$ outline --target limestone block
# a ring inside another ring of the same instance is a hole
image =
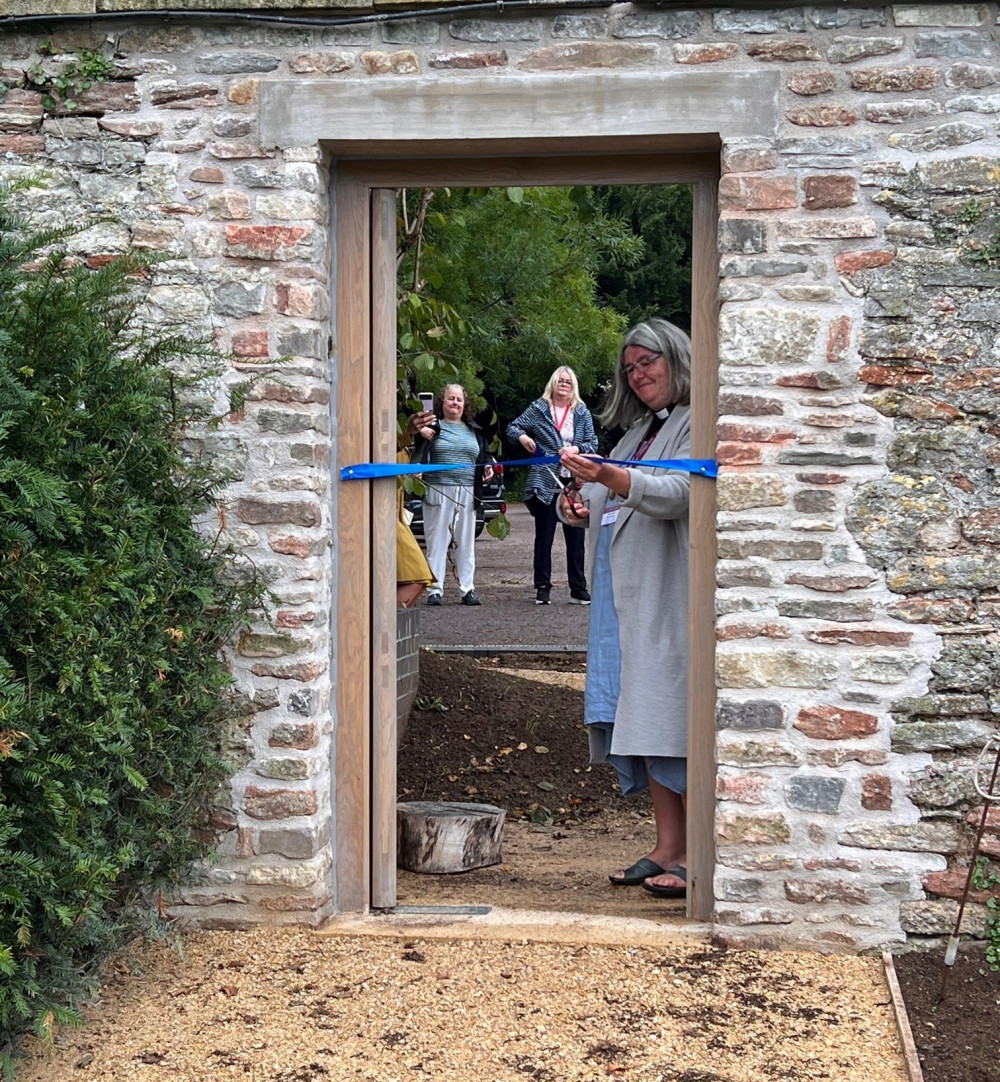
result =
[[[884,684],[899,683],[909,677],[922,663],[922,659],[917,655],[902,651],[894,653],[867,651],[863,654],[852,658],[850,662],[851,676],[857,680]]]
[[[721,744],[716,749],[716,759],[719,765],[737,767],[790,766],[800,765],[802,759],[798,750],[783,742],[755,741],[747,741],[737,743]]]
[[[913,722],[898,724],[892,729],[892,749],[900,751],[948,751],[982,747],[995,731],[992,725],[984,721],[968,719],[959,721]]]
[[[720,321],[720,362],[726,364],[770,367],[800,364],[809,360],[816,343],[820,327],[820,316],[808,312],[769,308],[750,308],[732,312],[724,312]]]
[[[837,661],[824,654],[806,650],[772,650],[764,652],[720,653],[717,657],[716,668],[717,682],[719,687],[794,687],[817,688],[830,686],[836,678],[839,666]]]
[[[952,823],[925,822],[910,824],[877,824],[862,822],[850,824],[838,836],[838,842],[842,845],[867,849],[895,850],[949,854],[957,850],[959,842],[959,832],[957,826]]]
[[[922,770],[908,775],[909,785],[908,794],[911,801],[919,807],[946,808],[962,803],[974,803],[977,799],[974,784],[975,759],[960,758],[947,762],[933,763]]]

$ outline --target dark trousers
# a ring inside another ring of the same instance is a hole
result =
[[[559,522],[555,508],[555,500],[547,504],[538,499],[534,494],[525,499],[525,504],[534,520],[535,533],[534,542],[534,585],[536,589],[551,589],[551,556],[556,527]],[[561,524],[566,543],[568,580],[571,592],[586,591],[585,564],[585,531],[581,528]]]

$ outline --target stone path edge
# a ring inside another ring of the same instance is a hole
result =
[[[485,914],[464,916],[446,912],[422,914],[385,912],[368,915],[334,917],[316,930],[316,934],[326,936],[350,935],[380,937],[488,940],[503,940],[574,945],[643,946],[663,947],[672,943],[689,945],[710,943],[711,927],[706,923],[661,924],[655,921],[638,918],[621,918],[584,914],[510,909],[495,907]]]
[[[906,1066],[909,1082],[924,1082],[924,1078],[908,1017],[895,969],[892,955],[888,952],[881,952],[888,987]]]

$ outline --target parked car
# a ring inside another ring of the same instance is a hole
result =
[[[490,521],[498,515],[506,513],[505,487],[502,466],[495,465],[493,477],[490,481],[484,481],[482,499],[476,510],[476,537],[478,538]],[[404,503],[406,509],[414,515],[409,526],[422,547],[424,542],[422,510],[422,497],[414,494],[407,494]]]

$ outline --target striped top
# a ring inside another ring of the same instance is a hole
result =
[[[572,443],[583,453],[593,453],[597,451],[597,442],[593,419],[590,412],[583,403],[579,403],[572,412],[572,426],[568,421],[563,425],[562,434],[556,427],[549,402],[541,397],[530,404],[521,415],[509,424],[506,431],[508,440],[517,444],[521,435],[526,434],[535,441],[538,456],[557,455],[565,442],[564,437],[572,431]],[[526,498],[533,494],[543,503],[552,503],[562,486],[548,467],[534,466],[529,468],[524,493]],[[558,467],[551,468],[558,474]]]
[[[463,486],[472,487],[475,480],[475,464],[479,455],[479,443],[474,433],[464,421],[452,422],[440,420],[440,434],[431,442],[430,453],[430,462],[435,464],[454,465],[463,467],[429,474],[426,478],[427,483],[436,486]]]

